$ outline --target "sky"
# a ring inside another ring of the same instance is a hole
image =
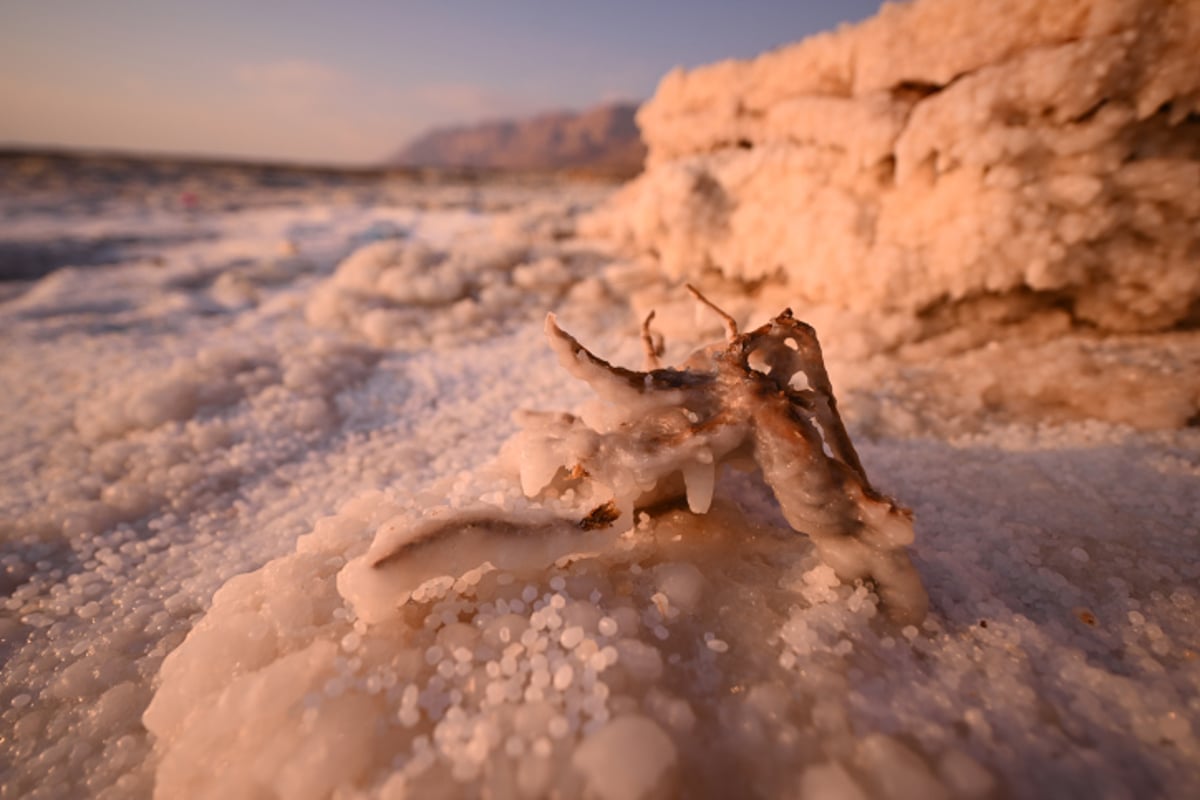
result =
[[[195,0],[186,3],[149,0],[0,0],[0,145],[41,145],[362,165],[380,161],[428,128],[651,96],[660,77],[676,65],[690,67],[726,58],[744,58],[875,13],[880,0],[775,0],[715,2],[704,0],[495,0],[291,1]]]

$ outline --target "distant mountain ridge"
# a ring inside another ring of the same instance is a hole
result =
[[[465,168],[510,171],[573,171],[627,177],[640,172],[645,151],[634,119],[638,106],[629,102],[598,106],[581,112],[553,112],[522,119],[497,120],[435,129],[412,141],[390,160],[395,164],[414,167]]]

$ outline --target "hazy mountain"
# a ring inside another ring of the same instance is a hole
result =
[[[555,112],[522,119],[489,121],[476,124],[435,129],[412,141],[391,160],[398,164],[421,167],[459,167],[527,171],[564,170],[624,176],[635,174],[640,170],[645,153],[634,118],[637,106],[633,104],[607,104],[580,112]]]

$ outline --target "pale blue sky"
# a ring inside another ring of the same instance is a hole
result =
[[[0,0],[0,142],[60,145],[350,163],[375,162],[430,126],[563,108],[580,108],[611,99],[646,99],[664,73],[675,65],[694,66],[723,58],[746,57],[874,13],[880,0],[770,0],[722,3],[699,0],[575,2],[568,0],[422,0],[366,2],[196,0],[184,3],[143,0]]]

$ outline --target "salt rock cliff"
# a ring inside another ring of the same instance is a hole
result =
[[[434,130],[413,141],[393,159],[397,163],[413,166],[472,168],[527,171],[582,170],[627,177],[639,172],[645,153],[634,120],[637,107],[631,104],[606,104],[577,113],[565,112],[546,114],[522,120],[501,120]]]
[[[637,118],[648,147],[647,170],[592,221],[593,229],[619,241],[629,252],[651,256],[670,277],[697,280],[716,273],[745,285],[783,285],[792,304],[840,309],[873,327],[866,351],[877,352],[927,338],[978,317],[1005,324],[1040,318],[1042,330],[1126,333],[1195,329],[1200,303],[1200,2],[1190,0],[1012,0],[996,4],[967,0],[921,0],[884,7],[874,18],[744,61],[728,61],[667,75]],[[1184,423],[1200,400],[1200,384],[1176,389],[1178,403],[1154,425]]]

